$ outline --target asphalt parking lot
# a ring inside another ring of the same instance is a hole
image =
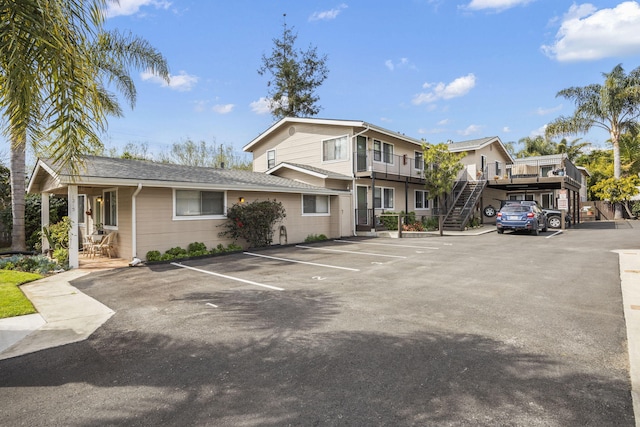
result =
[[[639,248],[640,227],[631,222],[618,225],[573,229],[558,235],[552,231],[536,236],[508,233],[461,237],[431,237],[423,239],[359,239],[283,247],[221,257],[95,273],[72,282],[75,287],[117,311],[89,340],[0,362],[0,424],[41,426],[166,425],[266,426],[301,425],[415,425],[634,426],[617,254],[611,250]]]

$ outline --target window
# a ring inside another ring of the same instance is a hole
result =
[[[117,193],[116,189],[111,191],[105,191],[103,194],[104,221],[104,226],[117,227]]]
[[[329,215],[329,196],[313,195],[303,195],[303,215]]]
[[[415,193],[415,209],[429,209],[429,198],[428,200],[429,193],[426,191],[420,190],[416,190]]]
[[[374,160],[380,162],[391,164],[394,164],[393,157],[393,145],[376,140],[375,139],[373,143],[374,147]]]
[[[175,217],[182,217],[215,216],[224,216],[225,193],[220,191],[179,190],[175,190]]]
[[[348,137],[343,135],[342,137],[326,140],[323,141],[323,161],[331,161],[348,160]]]
[[[78,224],[84,224],[86,221],[86,210],[87,212],[86,204],[85,199],[86,201],[86,196],[84,195],[78,195],[78,205],[77,203],[78,216],[77,220]]]
[[[497,161],[495,163],[495,172],[496,176],[501,177],[503,176],[502,166],[501,162]]]
[[[267,168],[270,169],[276,166],[276,154],[275,150],[270,150],[268,151],[267,152]]]
[[[388,188],[376,187],[374,193],[374,208],[383,209],[394,209],[394,188]]]
[[[424,169],[424,165],[423,152],[417,151],[415,153],[415,157],[414,161],[415,165],[414,166],[416,170],[422,170]]]

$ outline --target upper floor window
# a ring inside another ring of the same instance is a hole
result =
[[[210,191],[188,190],[175,190],[175,217],[182,217],[211,216],[220,216],[224,215],[225,195],[224,191]]]
[[[276,151],[274,150],[268,150],[267,153],[267,168],[270,169],[276,166]]]
[[[378,140],[373,140],[374,160],[376,161],[390,164],[394,164],[393,157],[393,145],[388,143],[383,142]]]
[[[343,136],[341,137],[325,140],[323,142],[323,161],[327,161],[348,160],[349,156],[348,151],[348,136]]]
[[[503,175],[503,171],[501,162],[497,161],[495,163],[495,172],[496,176],[500,177]]]
[[[103,196],[104,222],[104,226],[108,226],[115,227],[118,225],[117,220],[117,190],[111,190],[109,191],[104,191]]]
[[[416,170],[423,170],[424,168],[424,163],[423,152],[419,151],[415,151],[415,156],[414,161],[415,165],[414,166]]]
[[[303,215],[329,215],[329,196],[319,195],[303,195]]]

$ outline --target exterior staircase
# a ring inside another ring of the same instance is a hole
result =
[[[454,201],[443,222],[443,228],[449,230],[463,230],[471,218],[473,210],[487,184],[487,180],[480,180],[476,181],[458,181],[454,187],[454,194],[458,194]]]

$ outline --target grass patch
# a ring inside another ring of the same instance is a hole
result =
[[[0,270],[0,319],[5,318],[23,315],[37,313],[32,304],[18,286],[22,284],[42,278],[40,274],[22,272],[18,271]]]

